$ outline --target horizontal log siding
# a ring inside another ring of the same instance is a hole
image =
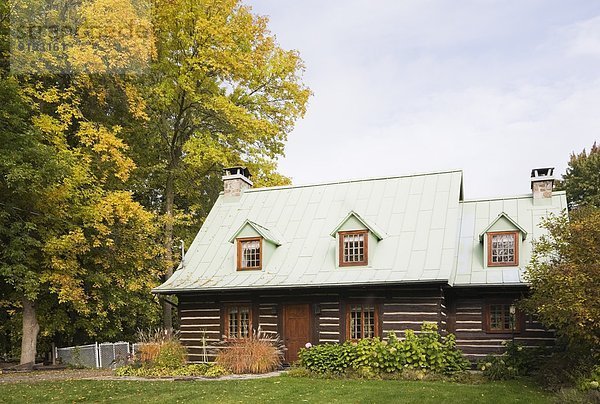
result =
[[[432,322],[438,324],[438,327],[442,328],[441,311],[441,302],[443,299],[438,296],[398,297],[385,300],[382,310],[383,314],[383,319],[382,324],[383,328],[382,333],[384,338],[387,338],[388,333],[392,332],[396,333],[398,337],[403,337],[406,330],[410,329],[419,332],[424,322]],[[445,320],[443,325],[445,328]]]
[[[224,323],[221,316],[224,305],[239,303],[253,304],[253,327],[259,327],[264,332],[282,337],[283,309],[284,304],[309,303],[311,316],[311,343],[334,343],[343,342],[346,337],[346,304],[353,302],[362,302],[369,301],[378,304],[380,308],[379,324],[382,336],[386,339],[388,331],[395,331],[401,338],[405,329],[420,330],[423,321],[438,323],[442,330],[445,326],[445,320],[440,311],[444,305],[439,288],[424,288],[412,288],[346,289],[323,291],[308,291],[284,293],[247,293],[211,295],[184,295],[179,297],[180,305],[179,310],[182,342],[188,349],[189,362],[198,362],[202,360],[205,350],[209,360],[213,360],[218,343],[222,338]]]
[[[315,323],[317,327],[317,333],[318,343],[334,343],[341,342],[341,337],[340,333],[342,325],[340,321],[340,304],[339,298],[332,301],[320,303],[320,314],[316,315]]]
[[[277,303],[260,303],[258,309],[259,316],[258,325],[261,331],[275,338],[279,333],[279,309]]]
[[[198,363],[205,360],[213,361],[215,357],[216,345],[221,339],[221,307],[219,303],[215,302],[199,302],[184,300],[180,299],[179,313],[180,321],[180,339],[183,345],[187,348],[188,354],[188,361],[192,363]]]
[[[454,332],[456,336],[458,348],[472,361],[480,360],[489,354],[502,354],[505,349],[504,345],[513,339],[512,333],[487,333],[484,328],[484,311],[485,299],[458,299],[454,302],[455,312]],[[554,345],[554,333],[546,329],[536,320],[529,316],[525,316],[524,328],[519,332],[515,332],[514,341],[523,345],[531,347]]]
[[[444,297],[439,298],[439,309],[440,317],[438,325],[439,332],[443,335],[447,335],[448,331],[448,309],[446,305],[447,303]]]

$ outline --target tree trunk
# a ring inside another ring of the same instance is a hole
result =
[[[25,297],[22,299],[23,309],[23,329],[20,364],[28,368],[32,368],[35,363],[37,339],[39,331],[39,325],[37,320],[35,307],[34,303]]]
[[[167,174],[167,180],[165,190],[165,217],[166,221],[165,226],[165,239],[164,243],[165,251],[165,257],[166,271],[165,280],[171,277],[173,273],[173,256],[172,252],[173,246],[173,227],[174,219],[173,215],[174,197],[174,182],[173,173],[170,169]],[[166,331],[170,333],[172,332],[172,308],[170,304],[163,300],[163,326]]]

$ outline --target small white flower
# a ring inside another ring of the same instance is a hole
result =
[[[312,347],[312,344],[309,342],[308,341],[305,345],[306,348],[308,349]]]

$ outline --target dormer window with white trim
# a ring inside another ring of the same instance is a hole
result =
[[[262,270],[262,238],[258,237],[250,238],[238,239],[237,242],[238,252],[237,250],[238,261],[237,270]]]
[[[358,230],[356,231],[347,231],[339,232],[339,250],[340,254],[339,261],[339,266],[353,266],[368,265],[368,230]]]
[[[267,228],[249,220],[245,220],[234,234],[230,237],[229,242],[235,245],[234,253],[235,257],[232,265],[237,271],[254,270],[259,271],[268,266],[269,260],[273,255],[276,248],[281,245],[280,238]]]
[[[527,237],[527,233],[518,223],[505,213],[502,212],[481,232],[479,236],[484,248],[484,265],[487,267],[515,267],[519,266],[519,257],[521,242]]]
[[[519,266],[519,245],[518,232],[514,231],[510,231],[508,232],[491,232],[487,234],[488,244],[488,266]]]
[[[330,234],[337,242],[336,250],[338,267],[354,267],[369,266],[373,259],[373,254],[378,242],[384,238],[385,233],[381,230],[373,223],[367,221],[354,211],[350,211],[346,217],[342,219]]]

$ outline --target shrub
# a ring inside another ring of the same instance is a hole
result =
[[[511,366],[507,365],[503,357],[501,356],[496,356],[488,355],[484,360],[479,363],[479,368],[482,372],[484,376],[490,380],[507,380],[512,379],[518,376],[519,374],[517,369]]]
[[[575,404],[581,404],[600,403],[600,391],[596,390],[589,390],[583,391],[573,388],[569,388],[565,389],[560,389],[554,398],[554,402],[558,404],[568,403]]]
[[[546,353],[545,348],[529,348],[513,342],[507,342],[504,354],[497,356],[489,355],[482,361],[478,365],[479,368],[488,379],[493,380],[506,380],[521,376],[531,375],[533,371],[539,368],[544,355]]]
[[[351,344],[346,343],[344,344],[323,344],[301,349],[299,353],[299,364],[308,369],[319,373],[330,374],[339,374],[345,372],[348,367],[356,360],[357,350],[353,348]]]
[[[152,363],[156,367],[162,367],[172,369],[180,367],[185,364],[187,357],[187,352],[185,347],[178,341],[173,340],[162,344],[159,347],[158,353]]]
[[[452,374],[463,371],[469,368],[470,364],[456,347],[455,338],[452,334],[444,338],[438,334],[436,324],[426,323],[422,326],[422,332],[418,335],[411,330],[406,331],[404,340],[398,339],[394,333],[390,333],[387,341],[378,338],[364,339],[357,342],[346,342],[342,344],[324,344],[305,349],[301,349],[299,353],[300,365],[314,372],[324,374],[339,374],[351,371],[360,376],[371,377],[379,374],[401,372],[408,368],[447,374]]]
[[[273,338],[269,335],[259,330],[252,333],[251,337],[238,339],[227,342],[219,351],[216,357],[216,363],[236,374],[253,373],[264,373],[276,370],[281,366],[282,360],[282,347],[278,337]]]
[[[600,384],[600,378],[594,379],[600,375],[597,368],[599,361],[598,352],[590,349],[584,346],[580,347],[568,347],[562,346],[550,356],[543,359],[540,366],[533,374],[536,381],[545,388],[556,391],[569,387],[577,387],[582,389],[587,381],[591,382],[597,380]]]
[[[590,390],[596,390],[600,391],[600,365],[595,365],[592,370],[588,376],[582,377],[577,381],[577,386],[581,391]]]

